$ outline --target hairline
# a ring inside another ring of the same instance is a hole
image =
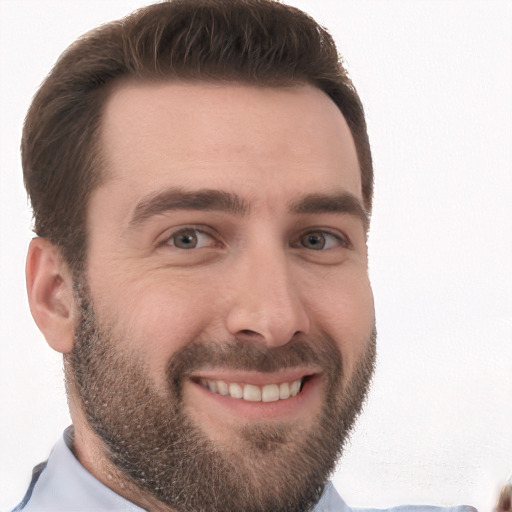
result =
[[[161,84],[198,85],[207,84],[223,86],[236,84],[249,87],[255,87],[263,89],[294,89],[306,86],[313,87],[325,95],[335,105],[347,124],[347,119],[339,106],[328,93],[312,81],[299,78],[272,82],[253,80],[241,78],[217,77],[196,77],[192,78],[176,76],[143,77],[132,74],[128,74],[117,77],[103,86],[100,93],[100,104],[98,108],[98,117],[96,125],[92,131],[92,140],[91,149],[93,153],[91,161],[95,168],[94,172],[95,178],[88,190],[86,201],[84,205],[85,209],[83,222],[84,234],[83,253],[77,262],[87,267],[89,239],[90,235],[88,217],[91,197],[95,190],[107,181],[111,177],[107,168],[107,149],[105,145],[103,136],[105,112],[109,101],[115,92],[121,88],[140,85],[157,85]],[[362,168],[356,150],[356,154],[361,182],[361,190],[364,207],[368,209],[362,188]],[[357,145],[350,125],[348,125],[353,144],[357,150]],[[368,229],[370,216],[368,212],[366,229]]]
[[[342,116],[349,129],[350,136],[356,150],[356,155],[361,183],[361,192],[367,219],[366,230],[369,226],[370,215],[362,187],[363,180],[361,163],[357,154],[357,145],[351,128],[345,116],[340,107],[328,93],[312,81],[299,78],[279,81],[262,81],[241,78],[217,77],[196,77],[192,78],[176,76],[143,77],[132,74],[128,74],[117,77],[103,86],[100,93],[100,104],[97,112],[98,116],[97,122],[91,133],[92,139],[91,149],[93,153],[91,161],[95,168],[93,172],[95,178],[88,190],[85,204],[84,221],[83,225],[84,231],[83,263],[86,265],[88,253],[89,229],[88,216],[91,197],[95,190],[100,187],[112,177],[107,168],[108,157],[107,153],[108,149],[104,143],[104,122],[107,105],[115,92],[122,88],[143,85],[165,85],[169,84],[188,85],[201,85],[206,84],[223,86],[238,85],[263,89],[295,89],[307,86],[313,87],[327,97],[334,105]]]

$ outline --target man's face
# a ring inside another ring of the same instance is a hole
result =
[[[194,509],[191,478],[210,489],[200,498],[203,504],[220,487],[240,494],[229,508],[227,497],[217,498],[222,510],[277,509],[283,494],[294,510],[317,498],[364,398],[374,359],[374,309],[367,273],[366,229],[359,168],[354,143],[342,114],[326,95],[313,87],[264,88],[233,84],[127,83],[117,86],[106,104],[101,137],[107,180],[92,194],[88,212],[89,240],[87,270],[77,294],[82,303],[83,319],[77,331],[76,350],[70,357],[75,390],[88,425],[105,446],[106,457],[142,491],[181,510]],[[311,482],[310,497],[300,493]]]

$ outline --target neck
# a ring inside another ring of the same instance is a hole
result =
[[[99,481],[114,492],[148,512],[177,512],[174,508],[166,505],[139,488],[105,456],[106,450],[102,442],[95,433],[91,430],[76,403],[70,399],[70,410],[74,428],[72,438],[72,444],[70,448],[75,456],[84,468]]]

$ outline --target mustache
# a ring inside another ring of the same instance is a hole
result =
[[[190,377],[195,371],[209,367],[215,367],[265,373],[276,372],[281,370],[303,366],[319,367],[322,371],[337,375],[341,374],[342,364],[342,356],[334,339],[326,333],[315,339],[303,338],[291,341],[285,345],[274,347],[270,347],[260,342],[255,342],[234,340],[220,343],[209,341],[203,342],[195,341],[183,347],[173,354],[168,364],[167,371],[168,378],[176,383]]]

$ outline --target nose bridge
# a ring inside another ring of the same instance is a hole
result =
[[[284,248],[259,246],[257,250],[247,251],[239,264],[234,276],[235,282],[235,292],[228,316],[227,327],[231,334],[237,337],[256,337],[267,345],[276,346],[286,344],[295,334],[300,333],[306,334],[309,329],[309,321],[300,292],[298,283],[293,280],[291,273],[290,260]]]

